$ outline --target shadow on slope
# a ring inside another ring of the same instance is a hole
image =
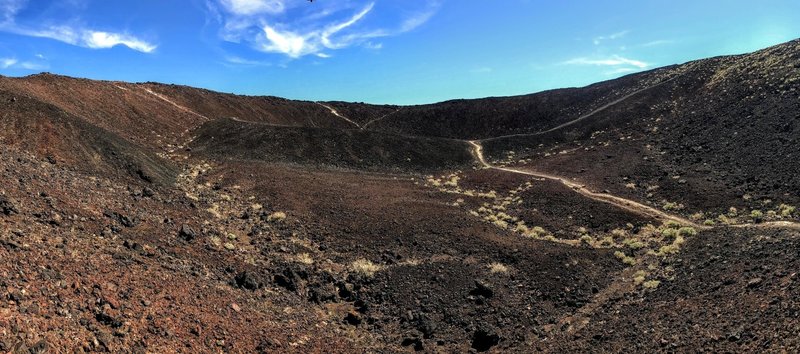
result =
[[[0,105],[3,113],[0,122],[0,141],[9,146],[15,146],[33,153],[54,163],[63,163],[70,167],[80,171],[96,175],[113,176],[136,179],[163,185],[173,184],[178,170],[167,161],[144,149],[131,143],[115,134],[90,124],[52,105],[4,91],[0,91]]]
[[[293,163],[309,165],[323,165],[335,167],[376,170],[434,170],[463,167],[471,165],[473,160],[467,144],[461,141],[431,138],[411,137],[366,131],[325,129],[301,127],[284,127],[222,119],[204,124],[197,132],[198,137],[190,144],[196,153],[222,157]]]

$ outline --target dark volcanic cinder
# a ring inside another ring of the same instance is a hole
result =
[[[798,352],[797,321],[799,311],[800,169],[800,41],[794,41],[750,54],[709,59],[666,67],[588,86],[513,97],[460,100],[410,107],[339,102],[311,102],[225,94],[183,86],[86,80],[47,74],[0,79],[0,323],[0,352],[234,352],[299,353],[426,352],[436,353],[627,352]]]

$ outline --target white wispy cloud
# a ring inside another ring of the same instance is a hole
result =
[[[643,44],[640,46],[645,47],[651,47],[655,46],[666,45],[675,43],[675,41],[673,40],[655,40]]]
[[[48,65],[44,64],[27,61],[20,62],[17,58],[0,58],[0,69],[20,69],[36,71],[37,70],[44,70],[48,68]]]
[[[0,59],[0,68],[5,69],[9,68],[18,63],[18,60],[13,58],[4,58]]]
[[[208,0],[209,15],[221,24],[220,36],[224,41],[247,44],[252,48],[262,52],[283,54],[289,58],[295,59],[310,55],[322,58],[332,57],[329,52],[357,45],[376,50],[381,48],[383,44],[370,42],[370,39],[398,35],[415,29],[430,20],[439,8],[439,0],[426,0],[402,5],[414,9],[401,12],[406,15],[392,27],[376,27],[366,22],[377,11],[378,3],[359,0],[340,2],[315,2],[311,3],[283,0],[216,0],[216,3]]]
[[[106,49],[121,45],[143,53],[151,53],[157,49],[157,45],[126,33],[120,33],[101,31],[74,25],[29,25],[17,23],[16,16],[27,4],[27,0],[0,0],[0,11],[2,11],[2,21],[0,21],[0,31],[11,33],[24,36],[52,39],[73,45],[93,49]]]
[[[231,64],[239,66],[271,66],[272,64],[268,62],[261,61],[242,58],[237,56],[226,56],[224,59],[227,64]]]
[[[284,1],[278,0],[221,0],[221,4],[225,9],[234,14],[241,15],[254,15],[267,13],[268,14],[275,14],[283,12],[286,8]]]
[[[627,58],[616,55],[608,58],[594,58],[582,57],[569,60],[563,63],[569,65],[582,65],[605,66],[631,66],[642,69],[647,67],[651,64],[641,61]]]
[[[107,32],[86,30],[83,34],[83,42],[86,47],[95,49],[110,48],[119,45],[123,45],[134,50],[146,53],[150,53],[156,50],[157,46],[148,42],[126,34],[111,33]]]
[[[596,46],[597,45],[601,44],[602,41],[619,39],[627,35],[631,31],[626,30],[603,36],[598,36],[594,38],[593,42]]]

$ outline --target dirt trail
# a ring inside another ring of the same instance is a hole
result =
[[[331,114],[332,114],[354,125],[359,129],[363,129],[362,126],[339,113],[337,110],[331,107],[320,102],[314,102],[317,104],[329,110]]]
[[[589,118],[609,108],[625,101],[632,97],[641,93],[652,89],[673,81],[683,75],[679,74],[671,78],[650,86],[640,89],[602,106],[594,110],[575,119],[562,124],[547,130],[531,133],[512,134],[482,139],[479,141],[489,141],[515,137],[531,136],[535,136],[544,134],[559,130],[566,127],[570,126]]]
[[[600,193],[594,192],[588,189],[583,185],[572,182],[562,177],[544,173],[500,167],[495,166],[487,162],[483,154],[483,148],[479,141],[467,141],[473,148],[473,153],[480,164],[487,168],[513,173],[520,174],[557,181],[586,197],[591,199],[613,205],[620,208],[642,215],[665,221],[669,220],[694,227],[698,229],[709,229],[709,227],[697,224],[690,220],[677,216],[669,214],[659,210],[631,200],[604,193]]]
[[[143,88],[144,91],[153,96],[154,96],[163,101],[166,102],[182,111],[202,118],[206,120],[211,120],[211,119],[201,114],[197,113],[186,107],[178,104],[161,94],[155,92],[148,88]]]
[[[501,171],[532,176],[557,181],[588,198],[607,203],[626,210],[660,220],[677,222],[683,225],[689,225],[699,230],[709,230],[715,227],[700,225],[688,219],[672,215],[634,201],[608,194],[592,192],[582,185],[569,181],[565,178],[548,174],[495,166],[489,163],[483,154],[483,148],[479,141],[467,141],[473,148],[473,153],[477,161],[484,167]],[[589,323],[596,312],[602,309],[604,305],[636,290],[637,286],[632,280],[638,267],[629,267],[619,274],[618,279],[602,290],[588,303],[577,310],[572,314],[563,318],[553,325],[546,327],[546,331],[558,333],[557,338],[570,338]],[[800,231],[800,223],[784,221],[774,221],[754,224],[725,225],[730,227],[741,228],[786,228]],[[559,334],[558,329],[567,329]]]
[[[361,129],[365,129],[370,125],[377,122],[389,117],[401,111],[402,109],[403,108],[399,108],[394,111],[377,118],[371,120],[364,124],[361,128]]]
[[[753,223],[739,224],[729,225],[730,227],[739,228],[764,228],[762,229],[778,228],[796,230],[800,231],[800,223],[788,221],[769,221],[771,222]]]

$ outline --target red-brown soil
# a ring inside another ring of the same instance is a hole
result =
[[[301,102],[272,97],[239,96],[174,85],[93,81],[46,74],[0,81],[0,352],[230,352],[234,353],[429,352],[797,352],[798,242],[797,146],[800,42],[796,41],[743,56],[717,58],[659,69],[589,86],[516,97],[453,101],[433,105],[401,107],[338,102]],[[476,153],[485,148],[486,162]]]

